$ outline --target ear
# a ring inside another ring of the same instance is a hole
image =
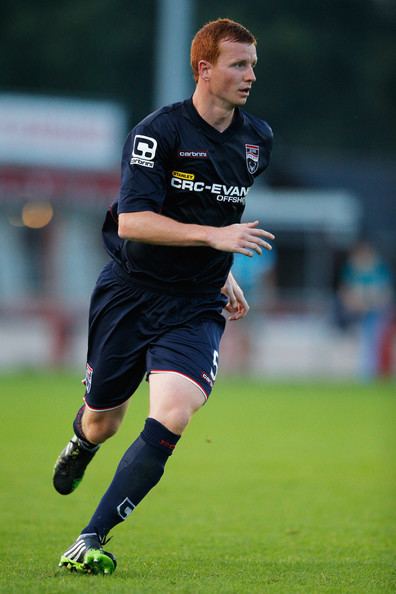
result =
[[[206,81],[210,79],[210,73],[212,66],[210,62],[204,60],[200,60],[198,63],[198,70],[199,78],[201,78]]]

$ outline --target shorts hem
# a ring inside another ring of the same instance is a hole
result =
[[[204,395],[205,401],[207,401],[209,397],[209,395],[200,384],[189,376],[181,372],[173,370],[169,370],[151,369],[148,375],[153,374],[162,374],[160,373],[172,374],[180,376],[186,379],[195,385],[202,393]]]
[[[84,402],[88,410],[95,412],[105,412],[117,409],[127,402],[128,399],[124,401],[119,404],[113,406],[100,408],[89,405],[84,396]]]

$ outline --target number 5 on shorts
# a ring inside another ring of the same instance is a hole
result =
[[[213,366],[210,372],[211,379],[212,379],[214,383],[215,380],[217,375],[218,369],[218,360],[219,354],[217,350],[214,350],[213,355]]]

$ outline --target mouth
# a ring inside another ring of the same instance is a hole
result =
[[[240,93],[245,96],[248,96],[250,92],[250,86],[249,88],[245,88],[239,89],[239,93]]]

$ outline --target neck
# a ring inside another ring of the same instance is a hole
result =
[[[199,115],[210,125],[220,132],[226,131],[233,119],[235,110],[234,108],[228,108],[222,105],[220,105],[214,100],[209,97],[202,95],[197,88],[192,97],[193,104]]]

